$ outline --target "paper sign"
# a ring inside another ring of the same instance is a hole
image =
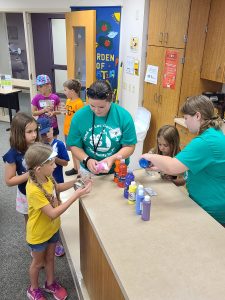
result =
[[[128,57],[126,59],[125,69],[126,73],[134,75],[134,62],[135,62],[134,58]]]
[[[153,84],[157,84],[158,76],[158,66],[151,65],[147,65],[147,68],[145,78],[145,82],[148,82]]]
[[[0,75],[0,85],[2,89],[7,90],[12,90],[12,80],[11,75],[2,75],[4,74]]]
[[[168,88],[175,89],[176,76],[177,70],[178,56],[178,52],[176,51],[167,50],[166,52],[164,69],[163,74],[163,83],[162,81],[163,88]]]

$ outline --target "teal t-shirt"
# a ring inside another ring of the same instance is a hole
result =
[[[225,136],[221,130],[217,130],[213,128],[209,128],[200,135],[193,139],[181,152],[176,155],[176,158],[186,166],[188,167],[186,182],[187,180],[187,187],[190,197],[214,218],[220,223],[225,224]]]
[[[99,161],[116,153],[122,148],[122,145],[133,145],[137,143],[136,133],[134,123],[132,117],[129,112],[120,106],[114,103],[112,103],[107,116],[101,117],[95,116],[93,119],[94,114],[88,105],[78,110],[73,117],[71,122],[69,134],[67,138],[67,144],[70,146],[75,146],[83,149],[87,155]],[[94,149],[98,143],[98,146],[95,153]],[[129,160],[126,161],[128,164]]]

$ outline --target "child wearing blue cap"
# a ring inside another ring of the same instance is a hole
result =
[[[36,121],[38,121],[38,125],[40,138],[41,142],[51,145],[53,149],[57,154],[56,158],[55,156],[55,161],[56,167],[53,172],[53,176],[56,182],[58,183],[62,183],[64,182],[63,173],[63,166],[67,166],[69,159],[68,153],[66,148],[63,142],[53,137],[53,129],[51,125],[50,120],[45,118],[40,118]],[[63,245],[58,241],[56,245],[55,251],[55,255],[57,256],[61,256],[65,253]]]
[[[57,136],[59,133],[57,117],[57,113],[58,114],[62,113],[58,110],[58,107],[60,103],[60,99],[56,94],[52,93],[52,89],[50,77],[44,74],[42,74],[37,76],[36,81],[36,85],[39,92],[32,100],[31,105],[32,103],[32,112],[33,116],[38,116],[38,118],[45,118],[50,120],[52,128],[53,128],[53,136],[57,138]]]

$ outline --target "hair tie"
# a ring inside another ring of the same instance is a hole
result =
[[[215,116],[211,118],[209,119],[211,120],[215,120],[219,118],[219,116]]]

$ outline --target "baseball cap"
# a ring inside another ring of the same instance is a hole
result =
[[[40,75],[38,75],[36,79],[36,85],[39,86],[51,83],[51,81],[48,75],[42,74]]]
[[[44,134],[48,133],[51,127],[52,127],[49,119],[45,118],[38,118],[37,120],[38,124],[39,132],[41,135]]]

